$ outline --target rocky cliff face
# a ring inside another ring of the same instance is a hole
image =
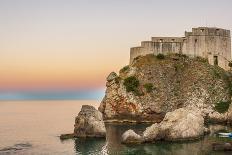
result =
[[[158,56],[148,55],[146,56],[136,58],[132,64],[121,69],[119,75],[113,72],[108,76],[106,85],[107,87],[105,95],[99,108],[103,115],[105,121],[122,121],[151,122],[158,122],[162,121],[166,113],[170,112],[182,107],[195,108],[199,109],[203,114],[204,118],[216,117],[220,114],[214,110],[217,104],[225,108],[224,104],[230,103],[231,95],[231,91],[230,76],[222,69],[216,66],[212,66],[207,63],[207,61],[201,58],[190,58],[183,55],[178,55]],[[221,114],[220,118],[228,114]]]

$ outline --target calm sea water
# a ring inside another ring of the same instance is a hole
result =
[[[215,135],[208,136],[201,140],[192,142],[178,143],[156,142],[158,143],[128,146],[122,145],[120,141],[121,134],[126,130],[130,128],[135,129],[138,133],[143,131],[147,125],[118,125],[106,124],[107,130],[107,139],[89,139],[85,140],[81,139],[73,139],[62,141],[58,137],[60,134],[73,132],[74,119],[80,110],[82,105],[87,104],[97,107],[99,106],[99,101],[0,101],[0,155],[5,154],[9,155],[13,154],[30,155],[48,155],[52,154],[59,155],[71,155],[75,154],[86,155],[117,155],[125,154],[130,155],[134,154],[143,155],[183,155],[218,154],[232,154],[231,152],[223,153],[225,152],[212,152],[210,142]]]

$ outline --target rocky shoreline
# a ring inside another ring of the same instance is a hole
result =
[[[152,125],[146,128],[143,132],[138,134],[134,131],[130,129],[124,132],[121,139],[123,144],[136,144],[156,142],[161,140],[170,141],[186,141],[199,139],[205,135],[210,133],[210,129],[205,125],[210,123],[221,124],[221,123],[232,124],[232,108],[231,101],[232,89],[231,74],[216,66],[211,66],[203,58],[191,58],[181,55],[167,55],[161,59],[148,54],[147,56],[137,58],[130,66],[127,66],[120,70],[119,75],[113,72],[109,74],[107,78],[105,95],[97,111],[93,106],[84,105],[75,120],[74,131],[73,137],[83,138],[94,137],[106,138],[106,132],[105,123],[122,123],[120,124],[152,123]]]

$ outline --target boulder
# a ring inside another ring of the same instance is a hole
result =
[[[74,136],[77,137],[105,137],[106,133],[106,129],[104,123],[102,115],[102,113],[97,110],[92,106],[87,105],[83,105],[78,115],[75,119],[74,132]]]
[[[227,112],[225,113],[220,113],[216,111],[209,113],[208,118],[209,119],[211,123],[226,123],[227,121]]]
[[[156,123],[152,125],[151,126],[146,128],[146,129],[143,133],[143,138],[145,142],[149,142],[154,141],[158,139],[159,135],[161,135],[160,126],[160,124]]]
[[[130,144],[141,143],[143,141],[141,136],[137,134],[132,130],[130,129],[131,130],[127,130],[127,131],[123,133],[122,138],[122,143],[126,144]]]
[[[181,139],[179,140],[186,139],[195,139],[200,137],[204,135],[204,119],[201,114],[201,113],[196,110],[190,110],[186,108],[181,108],[172,112],[168,112],[163,120],[160,125],[161,127],[161,131],[164,131],[165,133],[165,139],[168,140],[176,140]]]
[[[143,133],[143,139],[146,141],[153,141],[161,139],[172,141],[181,140],[187,140],[196,139],[204,135],[205,128],[204,127],[204,119],[201,114],[201,113],[197,111],[193,111],[186,108],[181,108],[172,112],[168,112],[162,122],[154,124],[146,129]]]
[[[108,75],[107,80],[109,82],[113,80],[119,76],[114,72],[112,72]]]
[[[212,149],[215,151],[232,151],[232,147],[231,143],[213,143],[212,145]]]

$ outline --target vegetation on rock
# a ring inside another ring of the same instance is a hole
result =
[[[151,91],[155,88],[154,87],[152,83],[147,83],[143,85],[146,90],[147,93],[153,92]]]
[[[232,62],[231,60],[228,64],[229,67],[232,67]]]
[[[125,66],[118,72],[121,73],[125,72],[129,70],[129,65]]]
[[[134,76],[131,76],[127,77],[125,80],[124,78],[124,83],[123,83],[126,88],[127,93],[128,92],[132,92],[136,94],[138,94],[138,92],[139,80]]]
[[[164,59],[166,57],[164,55],[160,53],[161,54],[159,54],[155,57],[158,59]]]
[[[217,102],[215,105],[215,110],[220,113],[224,113],[227,112],[231,102],[229,101],[219,101],[221,102]]]

